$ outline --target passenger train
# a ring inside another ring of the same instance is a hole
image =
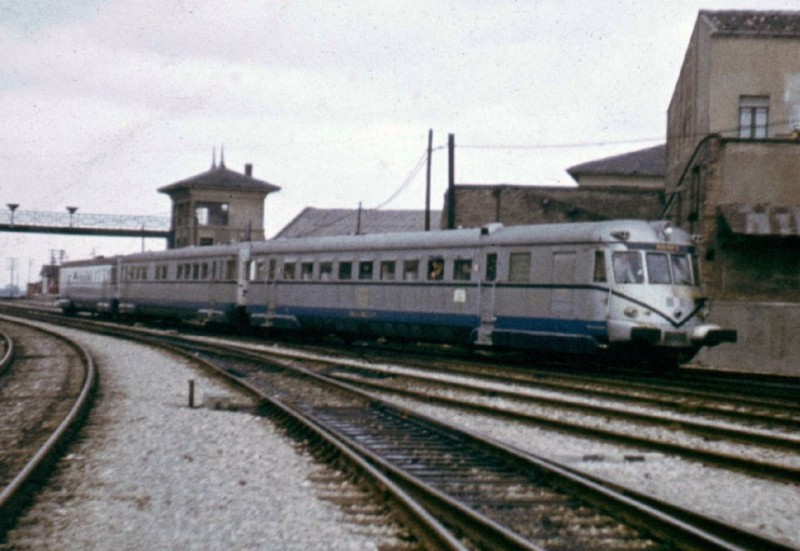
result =
[[[620,221],[506,227],[494,223],[479,229],[290,239],[180,249],[64,263],[61,268],[59,306],[67,315],[80,311],[245,325],[320,334],[439,342],[504,349],[517,349],[634,359],[663,366],[689,361],[701,347],[736,341],[736,331],[707,322],[707,301],[700,284],[699,263],[690,236],[668,222]]]

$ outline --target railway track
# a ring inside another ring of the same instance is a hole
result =
[[[4,355],[0,363],[0,469],[0,542],[39,485],[43,483],[49,469],[80,424],[89,407],[96,380],[96,373],[91,357],[78,345],[54,333],[0,317],[0,332],[2,336]]]
[[[267,359],[246,355],[232,361],[219,343],[206,347],[190,346],[192,356],[204,358],[248,387],[261,392],[273,413],[326,435],[370,465],[380,470],[386,478],[412,496],[470,546],[493,548],[603,548],[662,548],[683,547],[706,548],[782,548],[780,544],[608,485],[548,461],[535,460],[528,455],[443,426],[399,408],[379,403],[373,395],[356,393],[340,383],[334,392],[331,380],[303,368],[296,369],[297,360]],[[342,370],[329,365],[315,368],[320,371]],[[545,509],[553,503],[556,509]]]

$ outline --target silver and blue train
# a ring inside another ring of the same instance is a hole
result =
[[[708,322],[707,300],[701,287],[698,258],[689,235],[668,222],[621,221],[505,227],[495,223],[479,229],[277,240],[208,247],[196,247],[64,263],[61,268],[59,305],[66,314],[82,311],[234,324],[325,334],[465,344],[476,346],[626,358],[664,365],[689,361],[701,347],[736,341],[736,332]]]

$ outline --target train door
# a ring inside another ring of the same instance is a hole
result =
[[[575,294],[574,287],[576,282],[575,278],[576,270],[576,260],[577,254],[573,251],[567,252],[554,252],[552,258],[552,290],[550,304],[551,315],[555,318],[562,319],[573,319],[575,314],[574,303]]]
[[[483,250],[483,259],[484,268],[480,276],[479,285],[479,309],[480,325],[477,333],[476,344],[481,345],[491,345],[492,341],[491,337],[496,319],[496,284],[498,273],[498,254],[497,250],[492,248]]]

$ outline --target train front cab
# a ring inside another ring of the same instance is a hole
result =
[[[619,349],[631,349],[639,354],[646,352],[656,358],[660,356],[680,362],[685,362],[692,358],[702,346],[713,346],[726,342],[736,342],[736,331],[722,328],[708,321],[708,300],[701,288],[699,265],[694,248],[687,239],[674,239],[675,233],[685,234],[665,223],[657,229],[661,240],[654,242],[628,242],[628,232],[619,232],[616,236],[620,242],[611,245],[604,258],[609,264],[608,337],[610,346]]]

